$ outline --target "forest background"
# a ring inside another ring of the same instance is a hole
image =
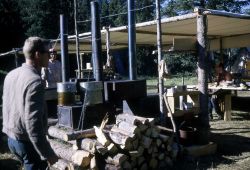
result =
[[[74,0],[0,0],[0,53],[12,50],[14,48],[21,48],[25,39],[30,36],[38,36],[49,39],[54,39],[58,38],[60,32],[59,28],[59,15],[64,14],[68,20],[68,34],[73,35],[75,30],[74,25]],[[127,0],[99,0],[100,7],[101,27],[106,26],[116,27],[124,25],[127,25]],[[196,67],[196,60],[195,53],[164,53],[164,57],[167,61],[170,70],[172,74],[193,74]],[[145,76],[157,76],[157,69],[156,62],[158,57],[151,52],[157,48],[155,47],[137,47],[136,51],[137,59],[137,69],[138,75]],[[194,7],[199,5],[199,1],[189,0],[161,0],[161,16],[162,18],[180,15],[191,12],[193,11]],[[205,7],[209,9],[221,10],[230,12],[250,14],[250,0],[205,0]],[[155,9],[155,0],[135,0],[136,15],[136,23],[153,20],[156,18]],[[90,12],[90,4],[91,0],[77,0],[78,6],[78,21],[84,21],[78,23],[78,32],[82,33],[91,31]],[[14,55],[0,58],[0,82],[2,81],[7,72],[15,66],[13,63]]]

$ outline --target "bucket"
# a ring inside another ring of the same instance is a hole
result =
[[[179,130],[180,136],[180,143],[185,146],[189,146],[193,144],[194,144],[195,139],[196,129],[190,126],[186,125],[184,124],[186,123],[182,124]]]
[[[83,90],[84,96],[84,101],[85,105],[90,106],[88,105],[93,105],[103,103],[103,82],[101,81],[92,81],[88,82],[81,82],[80,85],[82,92]]]
[[[61,83],[57,83],[58,102],[58,105],[63,106],[67,106],[74,105],[75,103],[75,97],[76,87],[76,83],[74,82],[59,82]]]

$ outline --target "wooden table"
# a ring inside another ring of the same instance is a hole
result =
[[[169,106],[170,111],[168,111],[169,118],[171,113],[174,117],[182,116],[185,114],[192,112],[196,115],[199,111],[199,91],[195,90],[184,90],[186,91],[182,91],[168,92],[163,94],[166,96],[167,102]],[[186,103],[192,103],[192,107],[187,109],[183,108],[183,102]],[[182,101],[180,101],[180,96],[182,97]]]
[[[228,93],[225,93],[222,105],[222,109],[224,110],[224,121],[230,121],[231,119],[231,113],[232,109],[231,105],[232,101],[231,103],[231,98],[233,94],[232,95],[232,91],[236,91],[249,90],[249,89],[242,87],[226,86],[219,85],[217,86],[214,84],[209,84],[208,87],[209,90],[213,90],[217,91],[221,90],[224,91],[228,91]]]

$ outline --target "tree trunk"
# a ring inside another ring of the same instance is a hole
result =
[[[76,165],[85,167],[89,165],[91,156],[89,152],[82,150],[76,150],[78,151],[73,150],[71,146],[58,142],[54,140],[49,140],[51,146],[56,154],[60,157],[68,161],[72,161]]]
[[[209,125],[208,108],[208,83],[207,66],[208,60],[206,51],[207,43],[207,16],[203,15],[203,11],[202,9],[198,11],[197,20],[197,32],[198,52],[198,88],[200,92],[200,97],[199,95],[200,103],[200,111],[199,115],[200,123],[201,123],[199,128],[198,126],[198,130],[200,133],[199,139],[200,138],[204,140],[202,143],[207,143],[208,141],[208,129]],[[205,2],[201,0],[201,5]]]

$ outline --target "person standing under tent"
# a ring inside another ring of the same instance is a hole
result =
[[[42,75],[43,80],[46,82],[46,87],[49,88],[53,88],[57,87],[57,83],[60,82],[61,82],[62,78],[61,69],[61,62],[57,60],[57,54],[56,50],[52,48],[52,49],[49,50],[50,54],[50,56],[48,66],[47,68],[43,68],[41,73]]]
[[[25,62],[22,66],[15,69],[8,73],[4,81],[3,94],[2,115],[3,113],[3,126],[2,130],[8,137],[8,145],[11,152],[17,156],[24,166],[25,170],[38,170],[36,169],[44,170],[48,168],[48,163],[51,165],[58,161],[58,157],[54,152],[46,138],[47,130],[47,112],[44,98],[45,90],[40,73],[42,67],[47,67],[49,58],[49,45],[48,41],[38,37],[29,37],[24,44],[23,51],[25,58]]]

